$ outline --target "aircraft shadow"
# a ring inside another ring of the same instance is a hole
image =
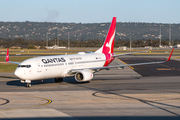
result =
[[[31,85],[34,86],[32,85],[37,85],[48,84],[55,83],[55,82],[54,78],[50,79],[44,79],[43,82],[41,80],[37,80],[31,81]],[[26,84],[27,83],[22,83],[21,84],[20,79],[17,78],[17,80],[9,81],[5,84],[11,86],[25,86]],[[78,82],[77,82],[74,77],[69,77],[67,78],[63,78],[63,82],[69,83],[72,84],[83,84]],[[12,77],[8,77],[6,78],[10,78]]]
[[[44,79],[43,82],[41,80],[37,80],[31,81],[31,85],[33,86],[35,85],[39,85],[48,84],[55,83],[55,79],[53,78],[51,79]],[[24,86],[27,84],[25,83],[21,83],[19,78],[11,77],[7,77],[5,78],[16,79],[18,80],[9,81],[5,84],[7,85],[12,86]],[[84,82],[77,82],[74,77],[65,77],[67,78],[63,78],[63,83],[76,84],[87,84]],[[135,77],[131,76],[130,78],[122,78],[116,77],[118,78],[113,78],[114,81],[115,80],[131,80],[142,79],[139,77]],[[104,81],[112,79],[112,78],[97,78],[95,77],[91,80],[93,81],[102,80]]]

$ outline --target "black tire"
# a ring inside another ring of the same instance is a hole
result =
[[[56,83],[61,82],[59,83],[63,82],[63,78],[55,78],[55,81]]]
[[[26,86],[26,87],[30,88],[28,87],[31,87],[31,83],[27,83]]]
[[[58,83],[58,78],[55,78],[55,83]]]
[[[86,83],[90,83],[92,81],[85,81],[87,82],[83,82]]]
[[[63,82],[63,78],[58,78],[59,82]]]

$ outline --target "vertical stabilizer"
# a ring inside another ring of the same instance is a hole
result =
[[[102,47],[95,52],[96,53],[102,53],[106,54],[109,53],[113,53],[114,45],[115,36],[116,22],[116,17],[113,17],[110,27],[108,32],[104,43]]]
[[[9,61],[9,49],[7,49],[5,61],[10,63],[17,64],[19,65],[20,63],[19,62],[15,62]]]
[[[9,62],[9,49],[7,49],[6,57],[5,61],[8,62]]]

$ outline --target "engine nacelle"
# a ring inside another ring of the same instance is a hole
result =
[[[75,77],[76,81],[80,82],[84,82],[91,81],[91,80],[93,77],[93,73],[90,72],[85,70],[81,70],[83,71],[78,71],[75,75]]]

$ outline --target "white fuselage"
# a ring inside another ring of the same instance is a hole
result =
[[[89,53],[85,54],[85,53],[83,54],[65,55],[47,56],[38,57],[34,58],[28,59],[19,64],[19,65],[15,71],[15,75],[21,79],[24,80],[36,80],[52,78],[61,78],[71,76],[73,75],[68,74],[69,69],[70,70],[79,69],[83,69],[95,67],[101,67],[105,65],[106,59],[105,55],[102,53]]]

